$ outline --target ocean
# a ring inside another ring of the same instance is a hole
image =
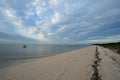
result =
[[[39,45],[31,44],[30,46],[30,44],[26,46],[28,47],[24,48],[22,47],[25,45],[21,44],[1,44],[0,47],[0,68],[4,68],[16,65],[24,62],[33,60],[37,58],[45,57],[59,54],[63,54],[62,53],[70,51],[75,50],[89,46],[90,45]]]

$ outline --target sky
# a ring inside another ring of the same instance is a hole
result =
[[[17,44],[21,43],[50,44],[86,44],[101,43],[112,42],[116,42],[120,41],[120,0],[0,0],[0,44]]]

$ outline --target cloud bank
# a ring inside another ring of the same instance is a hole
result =
[[[72,44],[91,43],[96,43],[111,42],[120,41],[120,14],[120,1],[118,0],[112,1],[114,0],[102,0],[98,1],[94,0],[14,0],[10,1],[6,0],[0,0],[0,43],[8,43],[12,41],[13,42],[20,42],[18,41],[24,42],[24,38],[25,39],[29,42],[36,42],[52,44]]]

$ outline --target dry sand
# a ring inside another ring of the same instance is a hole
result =
[[[3,69],[0,69],[0,80],[91,80],[91,76],[92,78],[95,71],[92,65],[94,64],[96,51],[96,46],[89,46],[91,47],[84,48],[82,49],[69,52],[57,55],[43,58],[37,59],[33,61],[25,63],[18,65]],[[120,55],[116,54],[113,53],[115,52],[112,52],[109,50],[101,47],[98,47],[98,49],[99,55],[98,55],[101,59],[102,60],[98,63],[101,65],[97,66],[99,74],[97,77],[99,76],[101,80],[120,80],[120,67],[119,65]],[[109,56],[109,51],[112,53]],[[104,52],[105,50],[106,52],[106,53]],[[113,58],[110,57],[112,56]],[[114,56],[115,55],[117,56]]]
[[[98,47],[99,49],[98,50],[100,54],[100,58],[102,59],[100,65],[99,70],[100,75],[101,73],[101,79],[104,80],[120,80],[120,55],[118,54],[117,54],[109,49],[104,48],[102,47]]]

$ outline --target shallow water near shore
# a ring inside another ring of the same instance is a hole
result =
[[[67,52],[70,51],[75,50],[89,46],[90,45],[29,45],[31,44],[27,45],[27,48],[23,48],[23,46],[24,45],[20,44],[15,45],[17,44],[11,44],[7,45],[9,44],[3,44],[5,45],[0,45],[0,68],[4,68],[8,67],[21,63],[32,60],[38,58],[50,56],[65,53],[63,52]]]

